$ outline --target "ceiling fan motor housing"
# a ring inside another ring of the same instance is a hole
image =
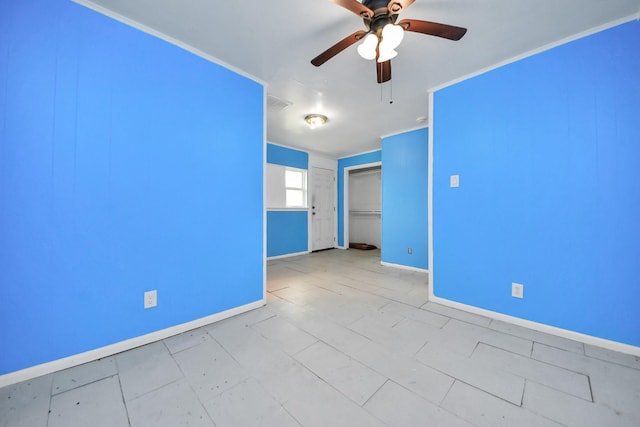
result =
[[[389,23],[394,23],[397,19],[397,14],[400,10],[402,6],[398,5],[399,9],[397,10],[396,14],[392,14],[389,12],[388,5],[396,3],[392,0],[364,0],[362,4],[372,10],[374,13],[374,17],[363,17],[365,27],[371,32],[379,34],[384,26]]]
[[[397,2],[393,0],[362,0],[362,4],[377,13],[377,9],[383,9],[381,8],[387,9],[389,4],[389,3],[396,4],[397,4],[397,7],[401,8],[402,6]],[[393,9],[395,13],[399,12],[400,9]]]

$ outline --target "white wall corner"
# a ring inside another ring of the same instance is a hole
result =
[[[429,276],[428,280],[429,284],[428,289],[428,299],[431,300],[434,296],[433,290],[434,286],[433,274],[434,266],[433,226],[433,175],[434,139],[434,92],[429,90],[428,95],[429,126],[428,133],[428,208],[427,212],[428,248],[428,256]]]
[[[267,191],[267,145],[268,143],[266,138],[267,132],[267,120],[266,116],[267,106],[267,92],[265,87],[263,85],[263,158],[262,165],[263,169],[262,182],[263,210],[262,238],[263,246],[262,250],[263,276],[263,300],[266,301],[267,295],[267,199],[266,195]]]

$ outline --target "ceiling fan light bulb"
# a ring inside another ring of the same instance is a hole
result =
[[[361,44],[357,48],[358,52],[363,59],[371,60],[375,59],[376,55],[376,50],[378,39],[375,34],[371,33],[366,36]]]
[[[385,25],[382,31],[382,39],[384,43],[388,45],[392,50],[399,46],[402,41],[404,36],[404,30],[400,25],[390,24]]]

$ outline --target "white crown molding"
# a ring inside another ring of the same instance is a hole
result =
[[[429,92],[435,92],[445,88],[486,73],[504,66],[568,43],[600,32],[623,24],[629,22],[640,19],[640,12],[639,14],[625,17],[590,29],[565,38],[560,40],[521,54],[466,75],[429,89]],[[432,123],[430,119],[429,123]]]
[[[293,147],[291,146],[278,143],[267,140],[267,144],[276,146],[296,151],[303,152],[308,154],[308,151],[304,149],[300,148]]]
[[[377,149],[370,150],[368,151],[362,152],[355,154],[348,155],[339,157],[338,160],[341,160],[345,159],[359,156],[377,152],[381,151],[381,148],[377,148]]]
[[[394,136],[400,135],[406,133],[415,131],[423,129],[428,129],[430,125],[423,123],[420,124],[420,125],[397,132],[381,136],[382,139]]]
[[[169,36],[161,32],[132,19],[119,14],[111,10],[87,0],[72,0],[73,2],[120,22],[129,26],[156,37],[181,48],[193,54],[225,68],[233,72],[256,82],[266,87],[267,83],[257,77],[250,74],[245,71],[227,63],[192,46]],[[266,102],[263,110],[266,112]]]

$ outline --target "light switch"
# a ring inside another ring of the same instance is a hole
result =
[[[459,175],[451,175],[450,178],[450,186],[451,188],[455,188],[459,187]]]

